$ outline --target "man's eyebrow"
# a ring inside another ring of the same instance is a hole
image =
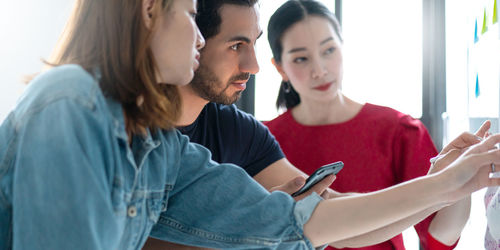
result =
[[[245,36],[236,36],[231,38],[230,39],[226,41],[228,42],[232,42],[239,41],[247,43],[251,43],[251,42],[250,38],[249,38]],[[260,38],[262,36],[263,32],[264,31],[261,31],[256,39],[256,40]]]
[[[248,37],[242,36],[237,36],[233,37],[226,41],[229,42],[241,41],[243,42],[250,43],[251,41]]]

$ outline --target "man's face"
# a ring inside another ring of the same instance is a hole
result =
[[[255,50],[255,43],[262,33],[262,30],[259,25],[259,14],[257,4],[252,7],[228,4],[224,4],[220,9],[221,23],[219,33],[206,41],[206,46],[201,52],[200,66],[195,75],[190,85],[193,90],[201,97],[211,102],[226,104],[231,104],[237,101],[246,87],[246,84],[251,74],[255,74],[260,70],[256,59]]]

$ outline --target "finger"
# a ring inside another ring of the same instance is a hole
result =
[[[463,132],[460,136],[456,138],[452,141],[442,150],[440,154],[443,154],[448,152],[453,149],[462,149],[468,147],[469,147],[478,143],[481,142],[482,138],[468,132]]]
[[[270,192],[277,191],[281,191],[286,193],[291,194],[299,190],[305,183],[305,179],[303,176],[299,176],[286,183],[279,186],[274,187],[269,190]]]
[[[495,149],[484,152],[481,152],[468,156],[466,160],[468,165],[471,165],[476,167],[480,169],[487,168],[489,172],[491,169],[491,164],[500,165],[500,149]]]
[[[459,157],[463,152],[462,150],[454,149],[453,149],[439,158],[433,165],[429,171],[428,173],[430,174],[438,172],[445,168]]]
[[[484,187],[499,186],[500,184],[500,178],[491,177],[491,166],[489,165],[484,165],[479,171],[478,176],[481,176],[482,181],[483,180],[487,180],[484,182],[480,182],[480,187]]]
[[[491,121],[487,120],[486,120],[476,132],[475,135],[480,137],[483,138],[485,137],[490,133],[488,132],[491,127]]]
[[[494,149],[496,144],[500,143],[500,134],[496,134],[494,135],[488,137],[488,138],[484,140],[480,143],[472,147],[471,148],[467,154],[473,153],[477,153],[484,152]]]
[[[500,178],[498,178],[492,177],[494,178],[489,178],[489,180],[487,186],[489,187],[500,186]]]
[[[333,182],[336,178],[336,176],[334,175],[329,175],[315,185],[311,187],[308,191],[296,197],[295,196],[296,200],[300,200],[306,197],[312,193],[312,192],[316,192],[318,194],[323,194],[323,193]]]
[[[330,196],[327,190],[323,191],[324,192],[320,195],[324,200],[325,198],[325,200],[330,198]]]

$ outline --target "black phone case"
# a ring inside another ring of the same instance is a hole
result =
[[[297,196],[305,192],[329,175],[333,174],[337,174],[343,167],[344,166],[343,162],[340,161],[325,165],[319,168],[307,179],[305,184],[301,189],[291,195],[294,197]]]

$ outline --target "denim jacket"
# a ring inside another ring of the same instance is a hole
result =
[[[31,83],[15,109],[0,126],[0,249],[140,249],[149,236],[184,244],[218,248],[311,249],[311,244],[304,236],[302,228],[321,198],[314,194],[297,203],[287,194],[280,192],[269,193],[249,177],[241,168],[228,164],[218,164],[210,160],[210,152],[198,144],[188,143],[188,138],[175,131],[151,131],[145,136],[135,136],[130,145],[125,130],[123,112],[120,104],[104,96],[95,78],[77,65],[65,65],[50,70],[40,75]]]

